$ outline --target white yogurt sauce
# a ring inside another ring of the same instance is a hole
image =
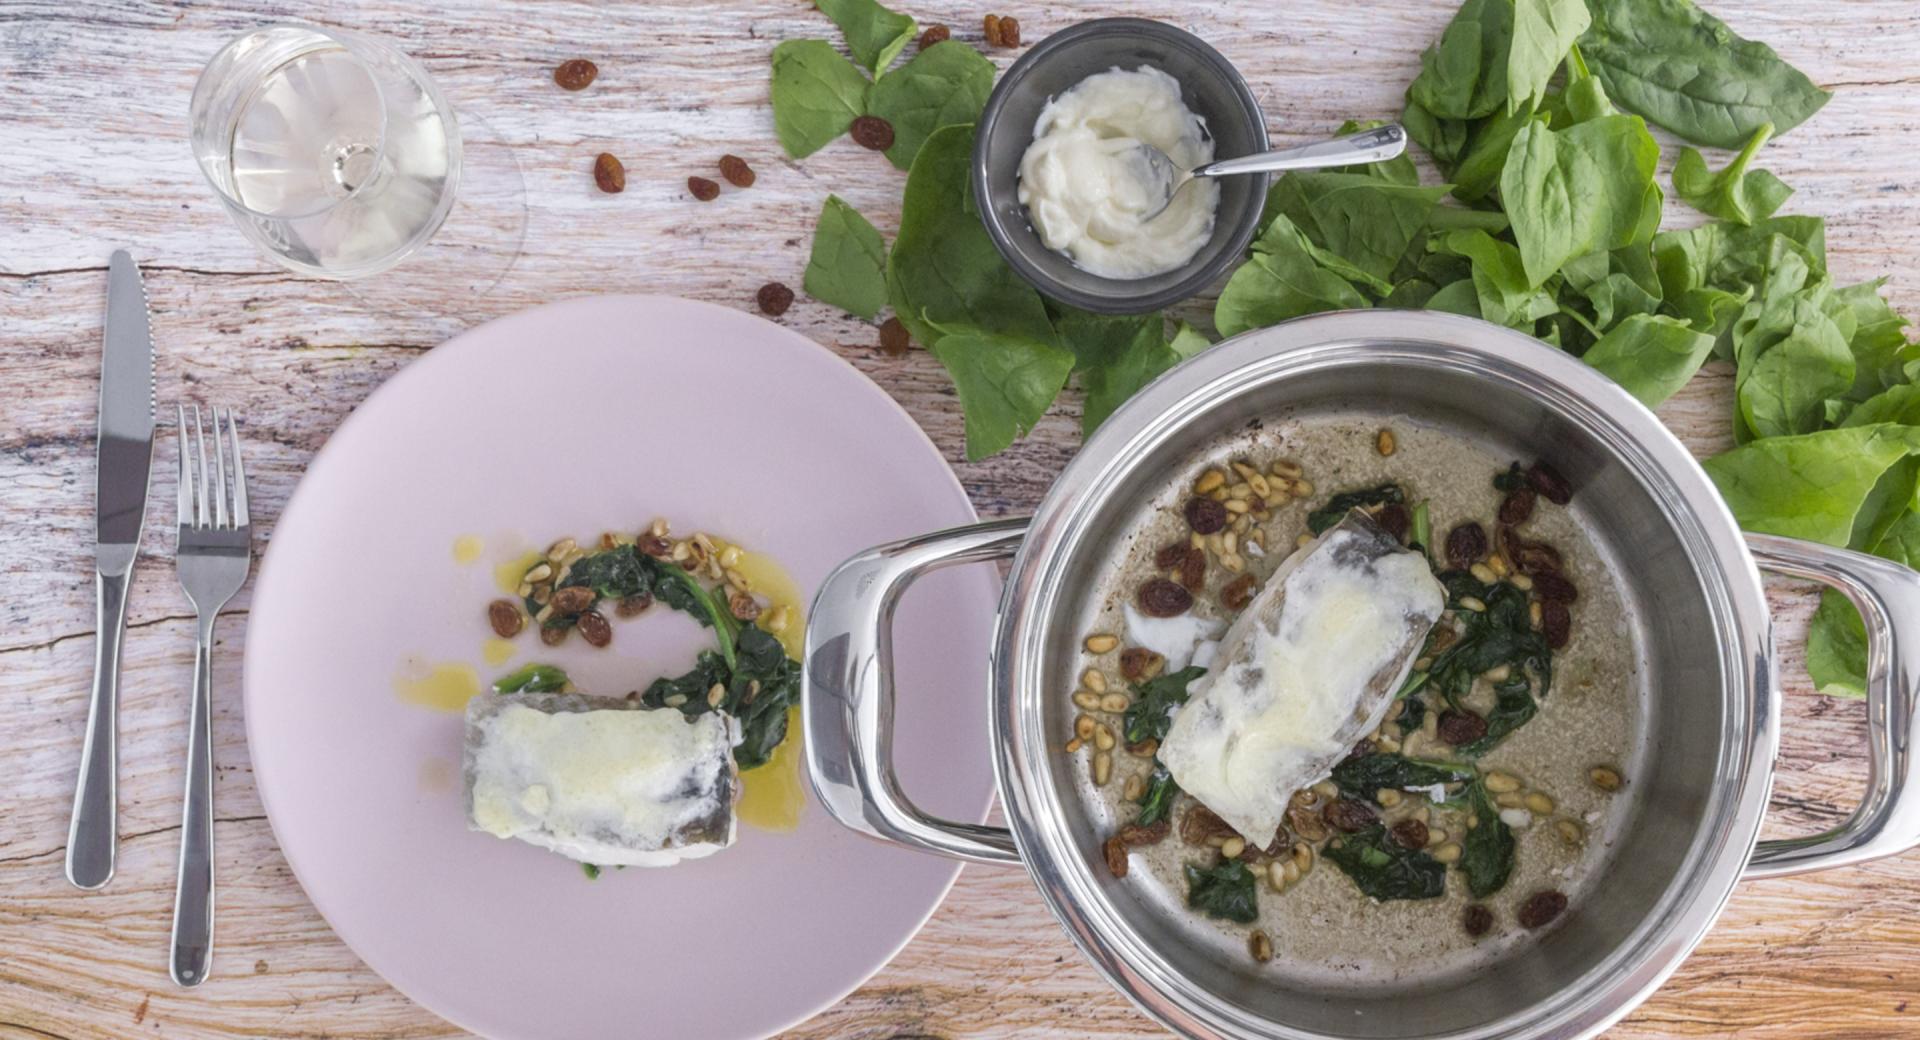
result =
[[[1159,204],[1149,172],[1137,149],[1142,142],[1164,151],[1179,169],[1190,169],[1213,160],[1213,142],[1205,134],[1203,120],[1184,105],[1178,80],[1157,68],[1143,66],[1130,72],[1117,68],[1090,76],[1045,105],[1035,125],[1034,138],[1021,160],[1018,196],[1046,247],[1071,257],[1080,268],[1098,276],[1121,279],[1144,278],[1178,268],[1198,253],[1212,234],[1220,186],[1208,178],[1194,181],[1178,191],[1165,211],[1150,221],[1143,219]]]

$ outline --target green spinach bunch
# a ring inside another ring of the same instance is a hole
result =
[[[1348,876],[1364,894],[1378,901],[1431,899],[1444,895],[1446,867],[1423,850],[1407,849],[1395,843],[1379,823],[1360,831],[1340,836],[1323,848],[1321,855]]]
[[[1333,768],[1330,778],[1348,797],[1377,802],[1377,793],[1382,790],[1413,790],[1474,779],[1475,771],[1471,766],[1446,762],[1411,759],[1395,753],[1377,752],[1346,759]]]
[[[1176,672],[1164,674],[1134,686],[1132,700],[1122,717],[1124,740],[1129,744],[1164,740],[1171,725],[1174,710],[1188,700],[1190,684],[1206,673],[1203,668],[1190,666]],[[1168,817],[1179,789],[1169,772],[1156,756],[1140,804],[1135,823],[1141,826],[1150,826]]]
[[[1236,860],[1223,860],[1208,868],[1189,863],[1182,869],[1188,886],[1187,905],[1211,917],[1242,923],[1251,923],[1258,919],[1257,886],[1252,872],[1243,862]]]
[[[1396,483],[1386,483],[1374,487],[1339,493],[1332,496],[1325,504],[1309,513],[1307,520],[1308,529],[1315,535],[1321,534],[1344,519],[1352,509],[1392,503],[1404,503],[1406,497],[1404,489]]]
[[[1500,817],[1481,780],[1476,780],[1467,790],[1468,808],[1474,815],[1475,825],[1468,829],[1462,843],[1462,855],[1458,865],[1467,880],[1470,892],[1476,898],[1485,898],[1504,887],[1511,873],[1515,859],[1516,843],[1512,830]]]
[[[1411,674],[1399,695],[1408,702],[1403,718],[1429,689],[1453,710],[1468,711],[1463,702],[1477,677],[1502,665],[1508,666],[1507,678],[1493,684],[1496,704],[1486,718],[1488,729],[1483,737],[1457,749],[1461,754],[1478,757],[1499,744],[1509,734],[1532,718],[1538,709],[1532,683],[1539,681],[1538,697],[1546,697],[1552,681],[1552,651],[1543,635],[1532,628],[1527,594],[1505,582],[1483,583],[1464,570],[1448,570],[1436,575],[1447,592],[1448,606],[1456,618],[1456,639],[1433,656],[1428,670]],[[1467,600],[1477,601],[1484,609],[1470,609]],[[1424,704],[1418,710],[1422,716],[1429,706]]]

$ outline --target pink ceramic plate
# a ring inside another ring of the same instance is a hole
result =
[[[556,855],[467,830],[459,785],[462,718],[401,701],[393,684],[401,672],[464,662],[486,681],[531,659],[568,666],[583,687],[618,693],[685,668],[708,639],[687,620],[660,609],[617,624],[611,649],[549,648],[523,633],[514,662],[490,667],[480,659],[495,564],[566,533],[587,537],[669,516],[679,531],[711,530],[784,564],[807,597],[840,560],[869,545],[976,519],[958,482],[925,436],[895,403],[851,367],[802,337],[735,310],[663,298],[605,297],[559,303],[484,325],[431,352],[376,391],[319,453],[276,528],[257,581],[245,660],[245,715],[257,782],[280,846],[315,905],[361,958],[415,1000],[459,1025],[494,1038],[760,1038],[811,1017],[866,981],[914,935],[951,887],[956,865],[863,839],[836,825],[811,797],[793,833],[743,830],[734,849],[669,869],[608,871],[596,882]],[[895,632],[905,673],[896,752],[906,787],[928,810],[955,818],[982,819],[992,791],[984,692],[996,591],[992,573],[975,568],[932,576],[904,604]],[[453,545],[464,535],[483,543],[479,561],[457,563]]]

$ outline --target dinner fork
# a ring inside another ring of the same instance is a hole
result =
[[[210,961],[213,914],[212,785],[210,724],[213,629],[216,617],[245,581],[251,564],[248,500],[238,437],[231,409],[225,414],[225,438],[231,445],[231,472],[222,438],[222,410],[212,410],[213,467],[210,479],[206,432],[198,404],[193,408],[193,449],[190,453],[186,409],[176,405],[179,454],[177,570],[183,590],[197,612],[197,635],[179,864],[171,940],[170,973],[180,986],[196,986],[206,978]]]

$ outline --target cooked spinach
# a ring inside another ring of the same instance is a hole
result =
[[[1179,792],[1179,788],[1166,768],[1156,760],[1140,802],[1139,810],[1135,823],[1141,826],[1150,826],[1170,816],[1174,799]]]
[[[674,708],[690,718],[718,710],[733,716],[741,726],[742,740],[734,749],[735,762],[744,770],[763,764],[787,736],[789,709],[799,702],[801,664],[787,657],[779,641],[750,622],[739,629],[737,658],[731,666],[714,650],[700,653],[693,668],[679,676],[656,679],[641,695],[642,702],[655,708]],[[716,686],[722,690],[716,699],[712,692]]]
[[[1317,536],[1337,524],[1353,509],[1389,503],[1404,503],[1406,497],[1404,489],[1396,483],[1385,483],[1375,487],[1344,492],[1331,497],[1327,503],[1309,514],[1307,521],[1309,530]]]
[[[1424,851],[1403,848],[1391,840],[1383,826],[1376,824],[1361,831],[1343,836],[1328,844],[1320,854],[1344,872],[1365,895],[1379,901],[1429,899],[1444,895],[1446,867]]]
[[[566,577],[555,588],[585,587],[592,589],[596,597],[617,599],[645,595],[693,617],[700,625],[714,629],[720,656],[729,668],[733,667],[735,655],[734,644],[739,625],[727,605],[714,597],[697,579],[676,564],[640,553],[632,543],[584,555],[570,567]],[[555,614],[544,623],[548,627],[568,627],[575,623],[576,616]],[[537,615],[542,606],[530,598],[525,601],[529,613]]]
[[[1211,917],[1249,924],[1258,919],[1257,889],[1253,875],[1246,865],[1238,860],[1223,860],[1214,866],[1202,867],[1189,863],[1182,869],[1188,886],[1187,905]]]
[[[1429,503],[1423,500],[1413,507],[1410,533],[1411,547],[1417,548],[1431,560],[1433,547],[1430,508]]]
[[[1397,721],[1400,732],[1404,735],[1420,728],[1428,709],[1424,699],[1410,694],[1404,694],[1401,702],[1403,706],[1401,714]],[[1424,673],[1418,673],[1424,678]]]
[[[1190,666],[1175,672],[1163,674],[1145,682],[1134,684],[1131,703],[1123,715],[1124,736],[1127,743],[1136,744],[1146,740],[1164,740],[1170,727],[1174,709],[1187,702],[1189,685],[1205,673],[1205,668]]]
[[[1346,759],[1333,769],[1330,778],[1346,795],[1374,802],[1378,791],[1423,788],[1468,780],[1475,775],[1472,767],[1453,763],[1410,759],[1395,753],[1376,752],[1371,754]]]
[[[1552,679],[1552,652],[1543,635],[1532,628],[1527,594],[1505,582],[1483,583],[1466,571],[1450,570],[1438,574],[1458,623],[1457,639],[1433,658],[1428,682],[1451,707],[1460,710],[1477,677],[1501,665],[1509,666],[1508,678],[1494,685],[1495,709],[1487,718],[1489,729],[1484,737],[1458,749],[1461,754],[1475,757],[1491,749],[1537,711],[1532,681],[1539,679],[1539,698],[1547,695]],[[1477,599],[1486,609],[1467,609],[1464,600]]]
[[[568,675],[559,667],[543,664],[529,664],[492,683],[494,693],[532,693],[555,692],[562,690],[570,681]]]
[[[1516,844],[1512,830],[1500,817],[1481,780],[1468,787],[1468,806],[1474,815],[1476,825],[1468,829],[1462,843],[1462,854],[1459,865],[1468,882],[1470,892],[1477,899],[1484,899],[1506,885],[1514,864]]]
[[[602,873],[602,868],[596,865],[582,862],[581,866],[583,874],[588,880],[598,880]]]

